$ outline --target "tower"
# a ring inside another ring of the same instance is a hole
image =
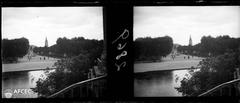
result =
[[[48,41],[46,36],[45,43],[45,47],[48,47]]]
[[[192,41],[191,36],[190,34],[189,45],[190,46],[192,46]]]

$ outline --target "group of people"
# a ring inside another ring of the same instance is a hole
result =
[[[28,60],[30,61],[32,58],[32,56],[31,55],[27,55]]]
[[[188,56],[184,56],[184,59],[190,59],[191,57],[190,55],[186,55]],[[172,60],[174,60],[176,57],[176,55],[172,54],[171,55]],[[194,56],[192,55],[192,59]]]
[[[171,56],[173,60],[175,59],[176,55],[172,54]]]
[[[188,54],[187,58],[190,59],[190,56]],[[192,59],[194,57],[192,54]],[[186,58],[184,55],[184,60]]]
[[[43,57],[43,60],[47,59],[45,58],[47,57]],[[42,59],[40,56],[40,61]],[[49,57],[48,58],[49,60]]]

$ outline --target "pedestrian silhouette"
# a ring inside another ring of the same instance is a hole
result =
[[[188,60],[190,58],[188,55]]]
[[[185,60],[185,55],[184,58]]]
[[[40,59],[41,61],[41,56]]]
[[[45,56],[44,59],[45,61]]]

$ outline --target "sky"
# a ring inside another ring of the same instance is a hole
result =
[[[97,40],[103,39],[103,24],[102,7],[14,7],[16,8],[9,7],[2,8],[2,39],[6,38],[8,39],[12,39],[24,37],[28,39],[31,45],[40,46],[45,46],[45,38],[47,37],[49,46],[56,44],[57,38],[62,37],[72,38],[75,37],[83,37],[89,39],[99,39]]]
[[[164,6],[158,7],[154,6],[150,7],[135,7],[134,10],[134,39],[141,37],[156,37],[169,36],[173,38],[173,42],[179,44],[184,45],[188,45],[190,36],[191,36],[193,44],[194,45],[200,42],[202,36],[206,36],[211,35],[209,36],[216,37],[222,35],[228,35],[235,38],[240,37],[240,6],[183,6],[167,6],[169,7]]]

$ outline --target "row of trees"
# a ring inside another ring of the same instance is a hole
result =
[[[29,47],[29,43],[28,39],[27,39],[23,37],[22,38],[14,39],[11,40],[7,39],[3,39],[2,42],[2,53],[3,61],[6,62],[16,62],[19,57],[22,57],[26,55],[28,51]]]
[[[54,45],[50,47],[38,47],[34,48],[34,52],[36,53],[40,53],[41,55],[57,57],[59,58],[66,57],[72,57],[76,56],[80,54],[85,54],[90,53],[95,56],[91,56],[91,57],[95,57],[101,55],[101,54],[103,50],[103,40],[94,40],[86,39],[82,37],[77,37],[70,39],[69,39],[65,37],[61,38],[58,38],[55,45]]]
[[[190,71],[189,71],[191,75],[190,78],[184,78],[181,82],[181,86],[176,88],[178,91],[183,93],[183,95],[188,96],[196,96],[216,86],[234,79],[234,72],[237,70],[235,69],[240,67],[240,38],[231,38],[228,36],[221,36],[214,38],[210,36],[205,36],[201,38],[201,43],[200,43],[196,45],[191,48],[194,52],[195,51],[199,52],[199,55],[204,56],[208,56],[208,57],[202,60],[199,64],[200,70],[196,72]],[[181,48],[186,50],[189,48],[186,46]],[[209,58],[208,54],[210,53],[212,54]]]
[[[168,55],[172,50],[173,45],[173,41],[171,37],[167,36],[163,36],[165,37],[150,38],[152,37],[141,38],[137,38],[134,42],[135,50],[135,60],[140,61],[145,60],[149,60],[153,61],[161,59],[163,57]]]
[[[224,36],[219,36],[215,38],[210,36],[203,36],[201,39],[201,43],[197,44],[193,46],[180,46],[178,49],[178,51],[182,52],[182,53],[194,55],[205,57],[210,56],[215,56],[220,55],[228,51],[237,51],[240,44],[240,38],[232,38],[226,35]]]

